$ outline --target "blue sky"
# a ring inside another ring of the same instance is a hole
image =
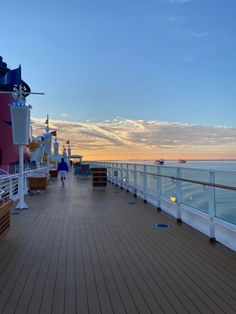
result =
[[[30,101],[33,106],[32,115],[37,118],[44,117],[47,113],[54,119],[102,121],[117,118],[170,121],[209,126],[217,126],[221,125],[236,127],[236,90],[235,86],[236,76],[236,0],[230,0],[104,0],[32,1],[26,0],[23,4],[18,0],[1,3],[0,35],[1,39],[0,54],[12,69],[22,63],[23,77],[29,84],[33,91],[44,91],[46,96],[30,96]]]

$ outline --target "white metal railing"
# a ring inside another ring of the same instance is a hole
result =
[[[184,222],[209,236],[212,243],[216,240],[224,244],[234,250],[236,250],[236,171],[230,170],[216,170],[169,166],[106,162],[98,162],[90,164],[91,166],[102,167],[107,167],[108,179],[111,183],[121,187],[157,207],[167,212],[176,218],[178,222]]]
[[[7,175],[3,174],[5,175],[0,175],[0,199],[4,200],[8,199],[17,200],[19,197],[18,190],[18,186],[19,174],[9,175]],[[28,170],[24,172],[24,193],[27,194],[28,192],[28,182],[27,178],[31,176],[38,176],[47,175],[47,167],[43,167],[32,170]]]

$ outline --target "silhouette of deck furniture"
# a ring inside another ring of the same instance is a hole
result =
[[[36,177],[31,176],[33,177],[28,177],[28,183],[29,191],[37,191],[39,190],[46,191],[48,188],[49,179],[48,176],[34,176]]]
[[[86,177],[90,175],[91,175],[91,169],[89,168],[89,164],[84,164],[80,165],[81,166],[75,168],[74,170],[74,174],[80,176]]]
[[[57,178],[58,174],[58,171],[55,169],[51,169],[49,172],[51,178]]]
[[[100,168],[92,168],[92,186],[96,189],[104,189],[107,185],[107,168],[102,168],[98,167]]]
[[[5,200],[7,201],[1,200],[0,203],[0,239],[4,237],[4,236],[10,229],[10,211],[13,204],[13,201],[11,200]]]

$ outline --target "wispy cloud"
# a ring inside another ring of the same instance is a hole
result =
[[[189,63],[190,63],[194,61],[194,58],[191,56],[188,55],[184,57],[184,62]]]
[[[182,17],[176,16],[172,16],[166,19],[166,20],[171,23],[173,23],[178,21],[182,21],[185,19]]]
[[[66,118],[70,117],[70,114],[64,113],[63,113],[59,115],[62,116],[60,117]]]
[[[189,34],[193,37],[197,38],[201,38],[208,37],[212,35],[212,33],[208,32],[189,32]]]
[[[142,157],[148,159],[156,158],[162,156],[170,156],[174,154],[183,157],[190,151],[201,152],[203,155],[207,152],[218,153],[223,151],[232,150],[234,153],[234,148],[236,144],[236,129],[223,126],[210,127],[183,123],[155,120],[151,121],[124,119],[115,119],[115,120],[100,122],[76,122],[57,120],[52,120],[51,123],[54,128],[58,129],[58,138],[62,146],[70,138],[73,152],[81,153],[89,158],[96,156],[104,159],[121,159]],[[35,136],[43,133],[45,127],[42,123],[44,119],[39,119],[33,118],[34,123],[33,126]]]
[[[159,17],[155,18],[154,22],[157,23],[172,23],[181,22],[185,20],[183,17],[179,16],[169,16],[165,17]]]
[[[184,4],[188,2],[191,2],[193,0],[164,0],[171,3],[180,4],[180,5]]]

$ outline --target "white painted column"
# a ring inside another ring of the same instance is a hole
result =
[[[161,211],[161,197],[160,199],[161,195],[161,180],[160,173],[161,175],[161,170],[159,166],[157,166],[157,173],[156,182],[157,186],[156,187],[157,191],[156,189],[157,197],[157,211]]]
[[[137,197],[137,166],[138,165],[134,164],[134,197]]]
[[[19,201],[16,207],[18,209],[24,209],[28,208],[24,200],[24,146],[25,145],[21,144],[19,146],[19,174],[18,185],[18,189]]]
[[[123,163],[121,163],[121,177],[120,184],[120,188],[123,189]]]
[[[180,223],[182,223],[181,210],[182,194],[181,184],[182,184],[180,180],[176,180],[176,199],[177,197],[176,204],[177,218],[177,222]],[[181,178],[181,169],[179,168],[177,168],[177,178]]]
[[[143,193],[144,201],[146,204],[147,200],[147,167],[148,166],[144,165],[143,180]]]
[[[129,168],[127,163],[126,166],[127,173],[126,180],[126,191],[129,192]]]
[[[209,239],[212,243],[216,242],[215,233],[215,225],[214,221],[215,213],[215,187],[209,186],[208,187],[208,202],[209,210],[210,228],[210,239]],[[209,182],[211,183],[215,183],[215,172],[212,170],[210,170],[209,177]]]

